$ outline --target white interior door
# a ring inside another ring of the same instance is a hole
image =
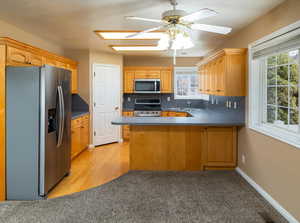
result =
[[[102,65],[94,64],[93,90],[93,99],[94,103],[93,112],[93,127],[94,131],[93,138],[93,143],[95,146],[110,143],[119,141],[120,137],[120,127],[115,125],[111,125],[111,121],[119,116],[120,116],[120,67],[112,65]]]

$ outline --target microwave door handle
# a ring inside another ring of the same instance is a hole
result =
[[[154,81],[155,88],[155,92],[157,92],[157,81]]]

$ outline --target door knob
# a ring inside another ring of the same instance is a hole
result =
[[[116,108],[115,106],[115,110],[118,110],[119,109],[118,105]]]

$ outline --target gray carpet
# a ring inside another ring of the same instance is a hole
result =
[[[91,223],[108,222],[137,223],[141,222],[158,223],[166,222],[171,223],[193,222],[210,223],[226,222],[227,223],[242,223],[287,222],[234,171],[229,171],[181,172],[161,172],[133,171],[109,183],[90,190],[59,198],[42,201],[28,202],[6,202],[0,204],[0,222],[10,223],[15,222],[28,222],[32,223],[39,222],[56,223],[60,222],[69,223]]]

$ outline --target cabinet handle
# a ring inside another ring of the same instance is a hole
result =
[[[210,91],[208,88],[207,91]]]
[[[222,91],[218,89],[217,92],[218,92]]]

